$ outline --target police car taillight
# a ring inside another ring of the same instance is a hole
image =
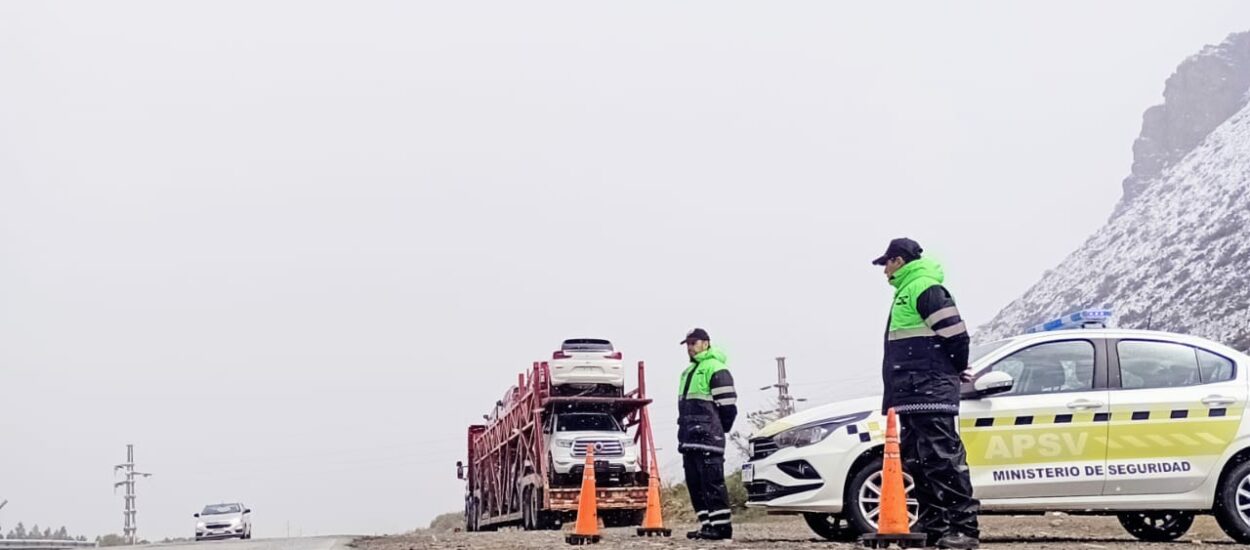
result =
[[[1113,309],[1105,308],[1089,309],[1077,311],[1029,328],[1025,333],[1033,333],[1060,330],[1066,330],[1084,328],[1106,328],[1113,313]]]

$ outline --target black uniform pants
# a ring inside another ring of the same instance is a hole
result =
[[[912,413],[900,415],[901,435],[900,447],[905,469],[914,480],[914,494],[919,504],[919,515],[916,530],[933,537],[957,533],[979,538],[978,515],[980,503],[973,496],[965,450],[956,428],[957,417],[945,414]]]
[[[723,454],[689,450],[683,454],[683,463],[686,482],[693,507],[703,528],[731,525],[731,514],[724,473],[724,458]]]

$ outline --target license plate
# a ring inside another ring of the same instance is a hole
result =
[[[753,464],[744,464],[742,467],[742,481],[745,483],[749,483],[753,481],[755,472]]]

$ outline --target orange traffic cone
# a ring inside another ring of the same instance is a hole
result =
[[[891,408],[888,412],[878,519],[878,532],[874,534],[865,534],[862,539],[864,546],[875,548],[883,548],[895,544],[904,547],[924,547],[926,540],[926,535],[922,533],[911,533],[899,445],[898,423],[895,411]]]
[[[643,523],[637,530],[637,536],[656,536],[671,537],[672,530],[664,527],[662,516],[662,506],[660,496],[660,481],[654,449],[652,447],[651,452],[647,506]]]
[[[584,468],[582,485],[578,502],[578,513],[574,531],[566,536],[566,543],[576,545],[594,544],[600,542],[600,536],[598,530],[597,503],[597,494],[594,470],[593,449],[589,444],[586,449],[586,460]]]

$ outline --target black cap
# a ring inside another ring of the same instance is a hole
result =
[[[900,257],[907,261],[911,261],[920,258],[921,254],[923,250],[917,242],[908,238],[897,238],[890,241],[885,253],[872,262],[875,265],[885,265],[891,258]]]
[[[705,329],[695,328],[688,333],[685,338],[679,343],[684,345],[694,341],[710,341],[710,337]]]

